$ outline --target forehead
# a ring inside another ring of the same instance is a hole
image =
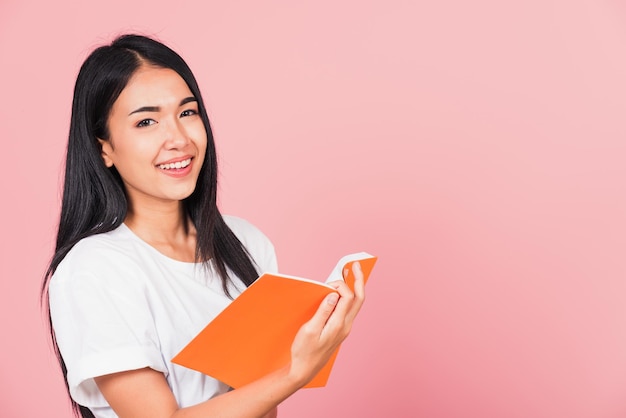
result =
[[[193,96],[191,91],[181,76],[172,69],[147,66],[142,66],[133,74],[125,87],[122,91],[114,104],[114,108],[122,108],[126,109],[141,106],[165,106],[180,103],[181,99],[188,97]]]

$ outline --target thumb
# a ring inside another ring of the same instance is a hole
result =
[[[316,312],[309,322],[309,325],[315,328],[322,329],[333,312],[337,304],[339,297],[339,293],[333,292],[326,296],[319,306]]]

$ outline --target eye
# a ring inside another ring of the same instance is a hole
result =
[[[143,119],[136,124],[136,127],[146,127],[152,125],[156,123],[157,122],[152,119]]]
[[[189,109],[182,111],[180,117],[184,117],[189,116],[198,115],[198,111],[194,109]]]

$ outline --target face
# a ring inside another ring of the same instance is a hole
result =
[[[198,103],[183,79],[174,70],[154,67],[143,66],[136,71],[113,105],[108,119],[109,139],[101,140],[103,160],[108,167],[115,166],[122,178],[132,207],[139,205],[167,202],[177,202],[189,196],[195,188],[197,180],[206,151],[207,139],[205,128],[198,111]]]

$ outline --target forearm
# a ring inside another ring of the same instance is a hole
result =
[[[289,367],[285,367],[279,370],[240,388],[231,391],[191,407],[178,409],[171,418],[206,418],[210,417],[231,418],[257,418],[264,417],[283,401],[305,384],[305,380],[290,376]]]

